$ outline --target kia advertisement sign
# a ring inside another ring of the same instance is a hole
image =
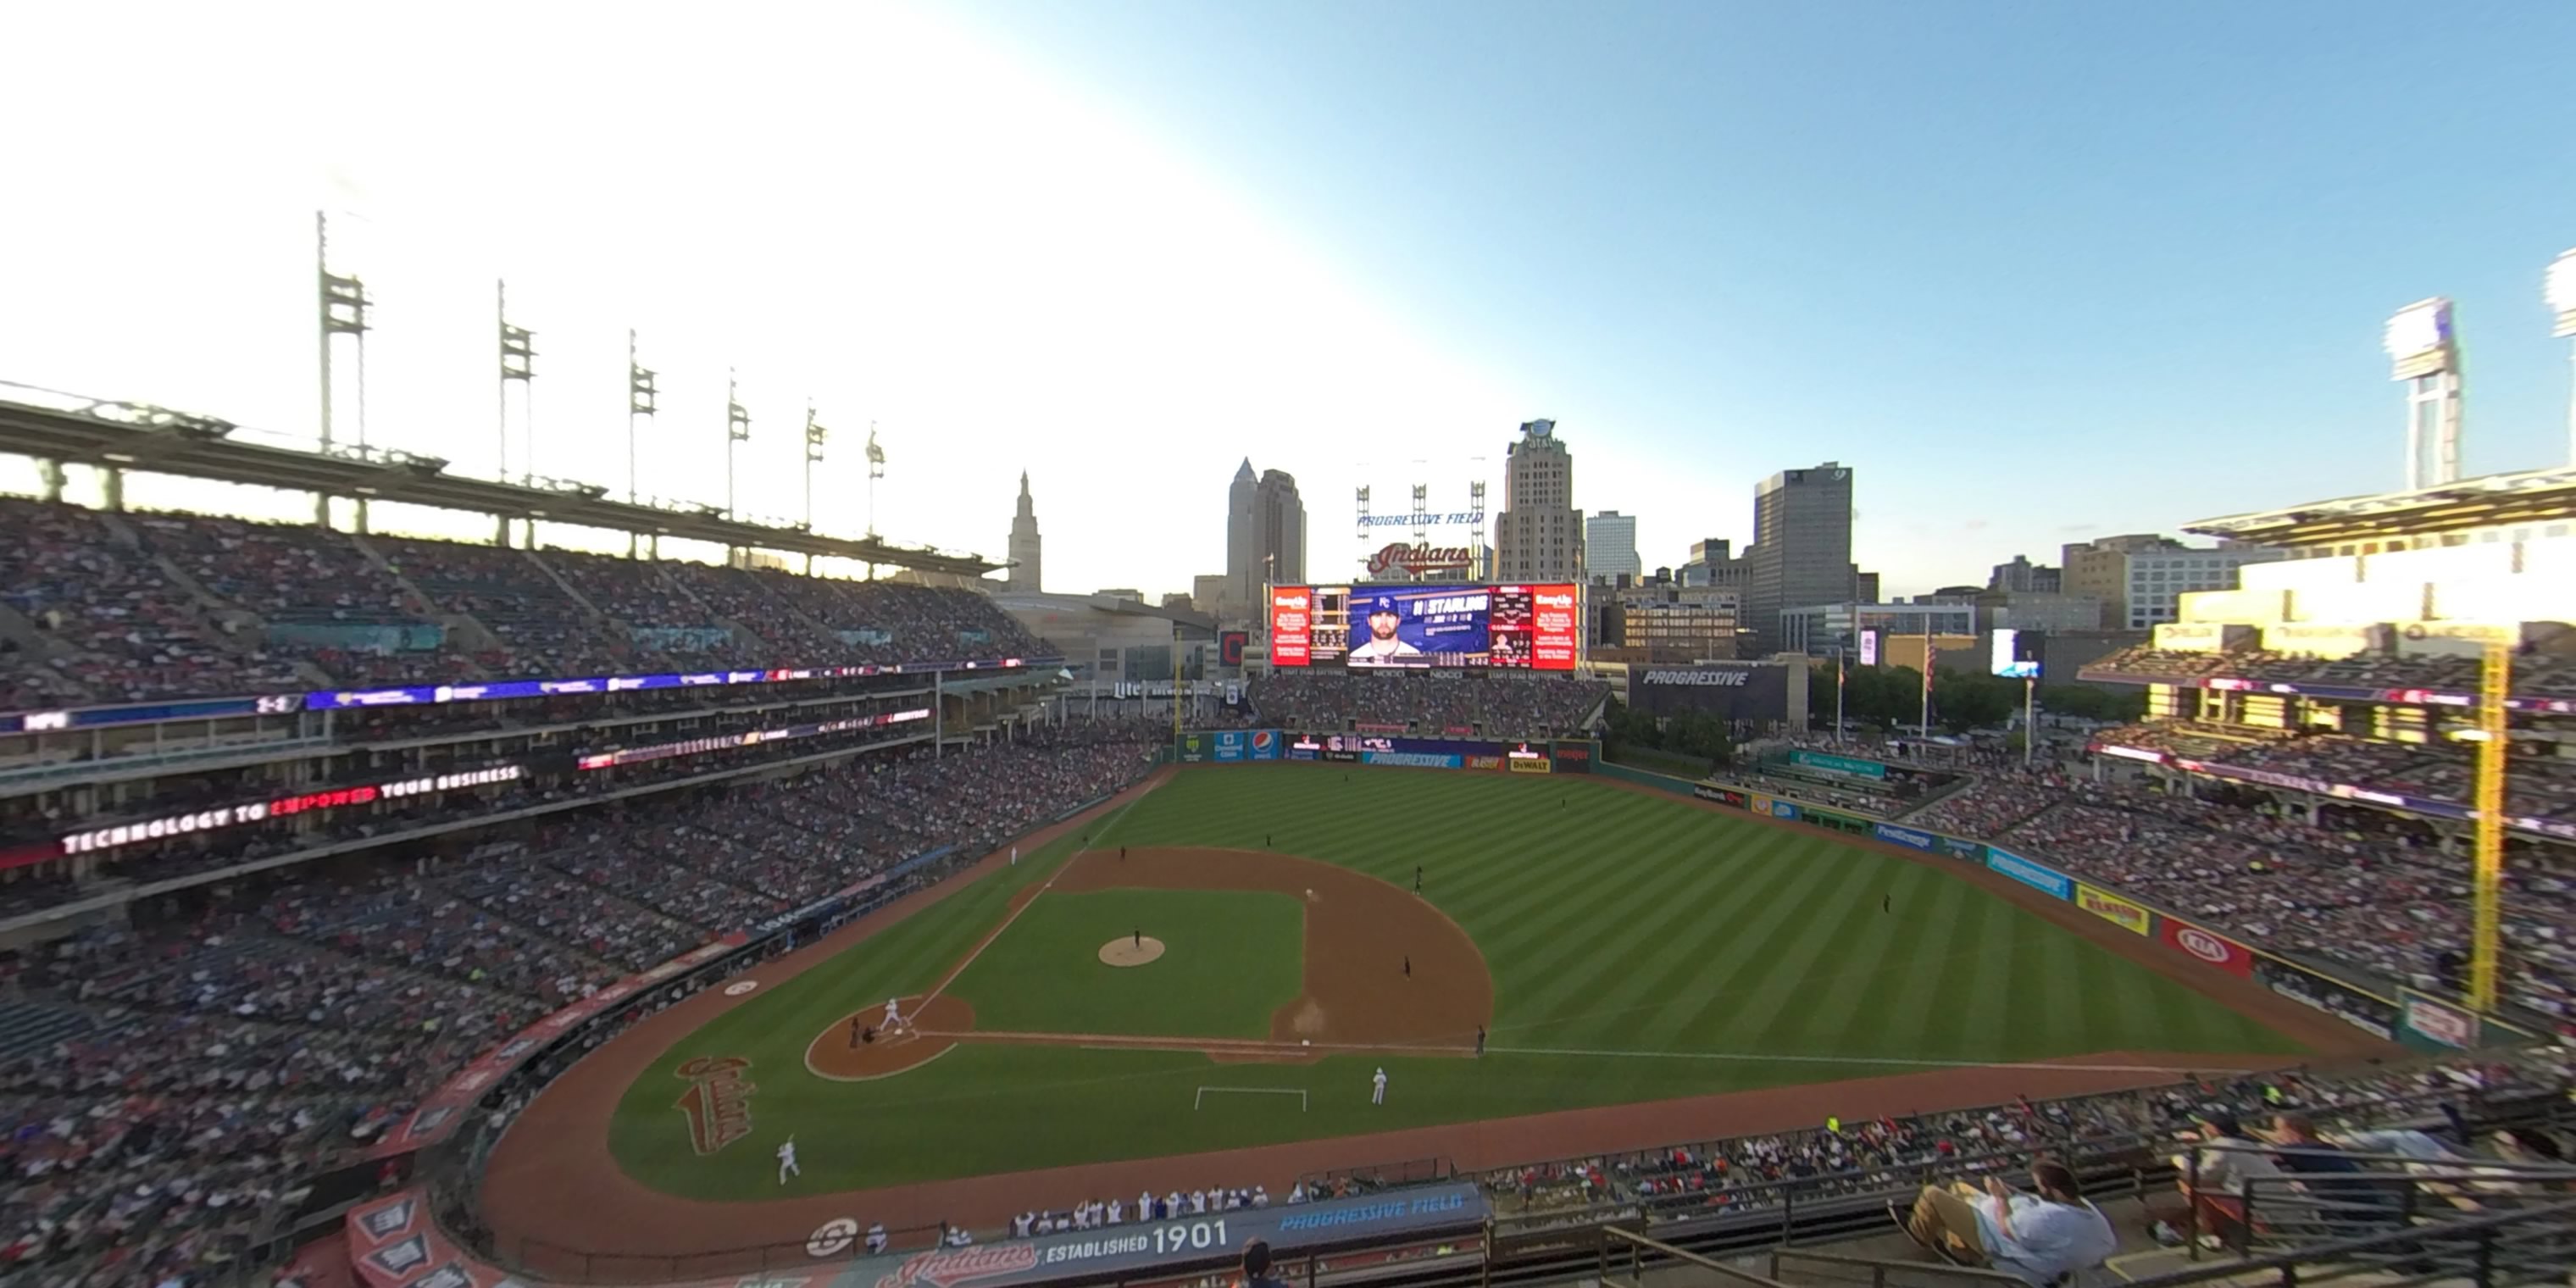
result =
[[[2158,936],[2170,947],[2207,964],[2245,978],[2252,979],[2254,958],[2246,948],[2225,937],[2169,916],[2158,917]]]
[[[1789,719],[1787,667],[1767,662],[1717,662],[1691,666],[1631,665],[1628,674],[1629,705],[1656,718],[1696,713],[1731,720],[1778,722]]]
[[[1577,664],[1581,637],[1579,589],[1572,585],[1459,585],[1410,583],[1273,587],[1270,598],[1271,665],[1276,668],[1347,667],[1358,670],[1413,670],[1450,676],[1466,670],[1502,669],[1572,671]]]

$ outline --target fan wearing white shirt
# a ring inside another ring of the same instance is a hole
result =
[[[1989,1176],[1982,1196],[1962,1183],[1955,1192],[1926,1186],[1909,1216],[1900,1216],[1899,1221],[1918,1242],[1968,1264],[1991,1267],[2040,1288],[2059,1283],[2069,1275],[2097,1267],[2117,1251],[2118,1240],[2107,1218],[2079,1194],[2074,1173],[2060,1164],[2045,1160],[2034,1163],[2031,1176],[2037,1195],[2016,1193],[1999,1178]]]

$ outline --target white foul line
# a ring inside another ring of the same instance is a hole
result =
[[[1002,924],[989,935],[921,1000],[920,1009],[924,1010],[970,967],[991,944],[997,941],[1036,900],[1050,889],[1083,853],[1088,852],[1091,843],[1086,839],[1083,848],[1063,862],[1029,898],[1012,911]],[[1103,838],[1146,793],[1140,793],[1124,805],[1103,824],[1097,834]]]

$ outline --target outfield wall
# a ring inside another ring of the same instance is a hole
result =
[[[1215,764],[1295,761],[1514,773],[1588,773],[1599,760],[1597,742],[1562,739],[1498,740],[1419,737],[1341,732],[1317,733],[1269,729],[1184,732],[1176,737],[1168,759],[1177,764]]]
[[[1863,837],[1979,866],[2204,964],[2262,985],[2275,993],[2331,1015],[2373,1036],[2435,1053],[2525,1042],[2535,1035],[2493,1017],[2481,1017],[2453,1003],[2380,982],[2358,985],[2246,943],[2111,889],[2078,879],[2028,855],[1974,839],[1950,836],[1897,822],[1885,822],[1709,781],[1697,782],[1600,760],[1597,744],[1587,744],[1592,751],[1588,772],[1678,795],[1709,801],[1765,817]]]

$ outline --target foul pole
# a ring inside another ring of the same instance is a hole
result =
[[[2484,646],[2479,721],[2482,737],[2477,748],[2475,788],[2475,912],[2469,1005],[2479,1012],[2492,1012],[2498,1004],[2500,907],[2507,753],[2506,702],[2510,686],[2511,647],[2505,639],[2491,637]]]

